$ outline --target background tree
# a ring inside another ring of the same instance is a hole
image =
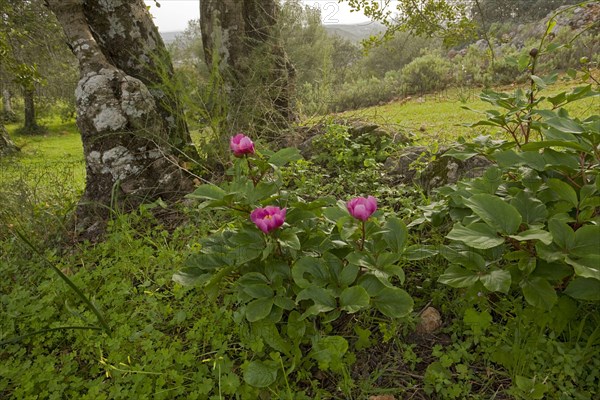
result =
[[[389,39],[397,32],[408,32],[415,36],[434,37],[442,38],[445,44],[452,45],[462,41],[466,38],[476,36],[476,25],[470,17],[470,2],[446,0],[399,0],[395,2],[395,8],[389,7],[389,1],[382,2],[378,0],[346,0],[353,10],[361,11],[368,17],[384,25],[387,29],[384,35],[384,39]],[[369,42],[373,44],[381,41],[374,38]]]
[[[472,13],[475,19],[479,21],[484,20],[489,23],[510,21],[514,23],[524,23],[538,20],[544,17],[559,7],[565,5],[569,5],[581,3],[581,0],[505,0],[501,1],[497,0],[479,0],[479,7],[475,6],[472,9]]]
[[[24,99],[24,125],[21,131],[27,134],[43,132],[36,119],[36,97],[39,97],[41,88],[49,82],[64,96],[65,90],[73,86],[76,80],[71,66],[75,60],[64,45],[65,40],[61,30],[56,21],[45,7],[42,0],[0,0],[1,4],[0,30],[5,52],[4,57],[5,61],[0,67],[0,76],[6,89],[15,84]],[[72,72],[69,77],[67,72]]]
[[[66,35],[68,43],[78,60],[81,77],[76,91],[77,123],[82,135],[87,174],[85,191],[77,211],[81,228],[91,237],[101,233],[111,206],[117,203],[126,210],[157,198],[176,199],[191,189],[190,179],[178,164],[190,142],[189,134],[175,94],[169,91],[168,81],[173,70],[164,44],[142,0],[123,2],[110,2],[99,0],[89,0],[84,3],[78,0],[46,0],[47,5],[56,16]]]
[[[200,18],[205,59],[208,66],[223,79],[225,96],[228,109],[227,129],[261,131],[272,137],[277,136],[282,128],[296,118],[293,103],[293,95],[295,88],[295,70],[284,49],[275,27],[279,16],[279,2],[275,0],[200,0]]]

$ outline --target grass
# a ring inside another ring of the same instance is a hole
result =
[[[80,135],[74,120],[64,121],[57,117],[39,119],[39,124],[45,126],[47,130],[44,135],[16,135],[15,131],[21,126],[17,123],[5,126],[16,145],[20,147],[21,151],[19,155],[6,161],[2,161],[2,179],[6,181],[18,179],[33,183],[32,179],[39,183],[43,183],[44,179],[40,176],[48,175],[48,185],[53,181],[50,177],[56,173],[62,174],[64,179],[69,182],[72,187],[78,190],[83,190],[85,179],[85,168],[83,156],[83,149]]]
[[[39,121],[49,129],[44,136],[13,135],[18,125],[9,125],[8,130],[22,150],[20,155],[1,161],[0,221],[22,226],[50,261],[79,286],[104,313],[113,331],[112,337],[88,329],[52,332],[0,346],[0,398],[27,399],[39,398],[124,399],[133,398],[180,399],[283,398],[288,391],[284,386],[260,393],[243,382],[244,368],[267,344],[253,340],[237,318],[237,306],[226,294],[212,301],[199,289],[185,289],[171,280],[172,273],[182,268],[187,257],[199,251],[199,240],[218,227],[215,216],[192,207],[181,210],[189,222],[174,230],[164,229],[148,210],[116,217],[111,223],[106,241],[97,245],[56,245],[46,239],[60,230],[59,223],[83,189],[85,173],[81,140],[74,123],[53,118]],[[532,390],[550,390],[551,384],[567,398],[592,400],[594,384],[600,388],[600,327],[596,306],[591,303],[574,307],[568,333],[555,333],[542,324],[556,319],[555,314],[525,308],[521,297],[510,295],[488,299],[473,291],[452,289],[436,281],[446,266],[439,258],[403,264],[408,292],[416,299],[416,312],[431,304],[443,314],[443,329],[433,334],[415,334],[411,322],[401,324],[374,314],[355,314],[336,327],[351,345],[347,368],[342,376],[308,367],[290,372],[289,379],[297,390],[296,399],[366,398],[370,395],[394,394],[397,398],[430,399],[527,399]],[[4,226],[0,226],[0,270],[4,278],[0,285],[0,341],[42,329],[95,324],[95,318],[48,268],[25,248]],[[472,136],[480,133],[459,124],[476,121],[481,117],[461,106],[483,111],[489,107],[478,99],[478,90],[463,92],[455,90],[444,93],[343,114],[382,123],[397,124],[417,135],[417,144],[447,143],[459,135]],[[414,209],[432,199],[408,200],[403,188],[384,188],[390,197]],[[578,102],[571,112],[582,117],[597,112],[598,99]],[[441,244],[444,235],[420,226],[422,238]],[[323,189],[316,180],[308,187],[316,193]],[[467,309],[475,321],[463,318]],[[364,184],[377,185],[366,175]]]
[[[426,145],[451,143],[459,137],[472,138],[482,134],[497,134],[494,130],[480,128],[474,129],[463,125],[474,123],[484,118],[481,114],[472,110],[481,111],[493,109],[491,105],[478,99],[482,89],[474,88],[454,88],[443,92],[411,97],[401,101],[396,101],[383,105],[341,113],[341,116],[370,121],[377,123],[394,125],[407,132],[415,139],[415,144]],[[600,106],[600,99],[597,97],[573,103],[566,107],[574,117],[584,117],[596,113]],[[571,84],[565,81],[561,81],[550,88],[543,96],[550,96],[570,88]],[[500,91],[513,91],[515,87],[501,87]]]

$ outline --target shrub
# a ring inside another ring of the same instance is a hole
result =
[[[450,61],[436,54],[428,54],[417,58],[412,61],[402,69],[402,79],[404,87],[409,93],[423,93],[442,90],[448,87],[452,82],[451,70],[452,66]]]

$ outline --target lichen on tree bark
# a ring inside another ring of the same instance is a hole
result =
[[[163,100],[170,95],[160,90],[160,82],[150,66],[142,68],[143,60],[152,60],[152,50],[163,51],[165,46],[154,38],[150,18],[141,0],[126,1],[88,0],[84,5],[78,0],[46,0],[49,7],[57,17],[65,32],[71,48],[78,59],[81,76],[76,92],[77,124],[81,133],[86,164],[86,188],[76,213],[79,226],[90,237],[102,232],[111,207],[118,204],[121,209],[130,210],[145,202],[159,198],[175,200],[192,189],[190,178],[180,166],[178,140],[189,142],[189,134],[180,131],[185,125],[177,110],[168,109]],[[115,41],[119,36],[124,40],[119,47]],[[173,125],[172,120],[180,121]],[[123,25],[130,19],[129,25]]]
[[[295,70],[280,42],[276,28],[279,5],[276,0],[200,0],[200,16],[205,59],[207,65],[216,67],[225,83],[230,115],[228,115],[231,130],[271,130],[270,136],[277,136],[277,131],[296,119],[293,102],[295,87]]]

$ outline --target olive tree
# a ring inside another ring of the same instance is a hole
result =
[[[224,83],[224,91],[228,108],[229,129],[245,129],[260,125],[261,129],[270,127],[275,129],[283,127],[296,118],[293,105],[293,95],[295,88],[295,70],[282,45],[276,26],[279,13],[279,2],[275,0],[200,0],[200,19],[206,64],[213,67],[213,71],[219,74]]]
[[[69,47],[78,59],[80,78],[76,91],[77,124],[82,136],[87,175],[85,191],[76,213],[79,225],[90,237],[100,233],[109,214],[108,208],[116,203],[127,210],[154,199],[177,199],[192,189],[190,177],[181,166],[183,160],[194,156],[188,130],[176,95],[168,84],[173,71],[168,54],[143,0],[46,0],[46,4],[54,14],[65,33]]]

